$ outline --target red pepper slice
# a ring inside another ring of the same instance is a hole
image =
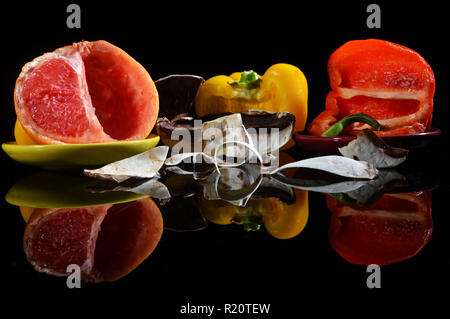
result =
[[[430,191],[396,194],[386,194],[376,203],[367,209],[342,203],[327,194],[327,206],[332,213],[329,231],[329,242],[334,250],[349,263],[365,265],[373,264],[384,265],[395,263],[408,259],[417,254],[428,242],[431,237],[433,226],[431,211],[431,200]]]
[[[393,135],[421,133],[431,129],[435,80],[432,69],[424,59],[416,52],[403,46],[382,40],[369,39],[349,41],[335,51],[330,57],[328,64],[328,73],[332,90],[326,97],[325,110],[316,117],[309,126],[308,130],[311,134],[319,136],[336,122],[348,115],[358,113],[365,113],[377,119],[382,125],[381,131],[375,132],[379,135]],[[346,134],[352,135],[367,127],[365,124],[355,123],[345,130]]]

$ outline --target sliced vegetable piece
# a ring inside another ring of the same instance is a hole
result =
[[[388,168],[397,166],[405,161],[408,153],[407,149],[391,147],[387,144],[379,137],[375,133],[368,129],[364,129],[360,134],[359,132],[357,139],[352,141],[346,146],[339,148],[339,152],[346,157],[369,162],[378,168]]]
[[[330,156],[315,157],[291,163],[284,165],[271,171],[270,174],[274,174],[288,168],[302,168],[315,169],[327,172],[344,177],[362,179],[374,179],[378,174],[378,170],[371,164],[367,162],[355,160],[340,156],[332,155],[328,155]]]
[[[84,174],[91,177],[115,181],[120,183],[132,177],[150,178],[155,177],[166,159],[169,148],[168,146],[160,146],[128,158],[109,164],[98,169],[90,170],[85,169]]]
[[[248,132],[254,144],[261,154],[265,154],[276,151],[287,144],[290,140],[292,136],[296,120],[295,116],[288,112],[271,112],[259,110],[249,110],[240,114],[243,125]],[[179,136],[177,132],[183,131],[188,133],[190,137],[190,141],[196,143],[201,134],[202,126],[195,122],[223,119],[232,114],[216,114],[196,119],[191,117],[180,115],[171,120],[165,117],[159,118],[156,125],[156,129],[163,143],[171,147],[180,142],[178,138]],[[190,145],[192,150],[195,147]]]
[[[340,193],[345,193],[349,192],[354,191],[364,186],[369,183],[369,180],[335,180],[311,179],[307,179],[287,177],[282,174],[278,172],[271,176],[281,184],[290,187],[297,189],[311,191],[315,192],[335,194]]]

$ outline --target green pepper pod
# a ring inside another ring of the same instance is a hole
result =
[[[368,124],[377,130],[381,130],[381,124],[377,120],[370,116],[366,114],[363,113],[353,114],[345,117],[333,125],[320,136],[329,137],[335,137],[339,135],[347,126],[355,122],[362,122]]]

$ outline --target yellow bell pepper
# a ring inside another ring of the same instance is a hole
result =
[[[247,111],[252,109],[278,112],[287,111],[293,114],[296,118],[294,132],[299,132],[304,130],[307,117],[307,106],[308,90],[307,81],[301,70],[293,65],[280,63],[272,66],[261,76],[252,71],[238,72],[234,73],[229,76],[222,75],[214,76],[203,83],[199,89],[195,102],[195,108],[197,116],[201,117],[209,114],[230,112],[234,113]]]

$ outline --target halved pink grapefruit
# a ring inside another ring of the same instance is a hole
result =
[[[123,50],[105,41],[101,40],[93,42],[85,41],[61,48],[36,58],[24,66],[16,82],[14,95],[15,109],[20,125],[30,138],[40,144],[77,143],[93,143],[144,139],[149,135],[157,119],[159,108],[159,100],[157,91],[153,81],[146,69]]]

